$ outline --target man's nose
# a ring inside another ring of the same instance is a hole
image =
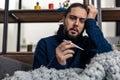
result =
[[[79,19],[76,19],[75,21],[75,25],[78,25],[79,23]]]

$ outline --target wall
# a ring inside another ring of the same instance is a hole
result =
[[[41,24],[37,23],[24,23],[23,25],[22,23],[21,38],[21,45],[24,38],[26,42],[26,44],[33,43],[31,44],[36,44],[40,38],[46,37],[54,34],[58,28],[58,25],[61,23],[39,23]],[[45,0],[21,0],[23,1],[22,4],[22,9],[34,9],[34,5],[35,5],[37,1],[39,1],[42,8],[43,9],[48,9],[48,3],[54,2],[52,3],[54,3],[54,7],[56,10],[59,6],[59,2],[62,2],[66,0],[46,0],[46,2],[43,1]],[[14,24],[10,23],[8,28],[8,51],[15,51],[16,49],[16,45],[17,29],[17,24]],[[114,22],[112,23],[103,23],[102,26],[102,30],[106,38],[107,35],[108,36],[113,36],[111,37],[115,36],[115,24]],[[18,9],[18,1],[20,0],[8,0],[10,1],[9,8],[10,10],[14,9]],[[102,0],[102,5],[103,3],[102,7],[113,7],[114,5],[114,0],[109,0],[109,2],[105,0]],[[2,50],[2,46],[3,30],[3,24],[0,24],[0,53]],[[4,10],[4,1],[6,0],[0,0],[0,8],[3,8]],[[73,3],[76,2],[81,2],[82,4],[82,0],[70,0],[72,4]],[[22,51],[24,51],[27,49],[23,50],[22,48]]]

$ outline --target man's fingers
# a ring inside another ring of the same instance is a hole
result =
[[[98,11],[91,3],[88,7],[89,10],[88,17],[89,18],[95,19],[96,15],[97,15]]]
[[[66,59],[73,57],[73,54],[68,54],[64,56]]]
[[[72,54],[74,54],[74,51],[69,49],[67,51],[66,49],[63,53],[63,55]]]
[[[75,45],[73,45],[71,41],[65,41],[64,43],[63,41],[59,47],[61,50],[62,51],[64,51],[71,48],[75,47]]]

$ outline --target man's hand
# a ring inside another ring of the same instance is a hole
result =
[[[73,56],[74,52],[74,51],[69,48],[72,48],[76,46],[74,44],[70,44],[73,42],[69,41],[64,41],[66,42],[62,42],[56,49],[56,57],[59,63],[59,64],[64,65],[66,64],[66,59],[67,59]]]
[[[88,12],[88,18],[95,19],[96,15],[97,15],[98,11],[91,3],[90,5],[88,5],[89,14]]]

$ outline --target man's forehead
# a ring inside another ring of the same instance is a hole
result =
[[[86,18],[87,17],[87,13],[85,9],[78,7],[74,7],[76,8],[71,8],[71,11],[67,14],[70,15],[74,15],[74,16]]]
[[[86,9],[85,9],[81,7],[72,7],[70,11],[75,10],[82,10],[86,12],[87,12]]]

